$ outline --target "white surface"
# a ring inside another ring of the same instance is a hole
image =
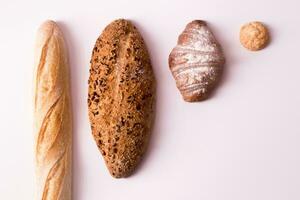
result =
[[[300,194],[300,125],[300,97],[299,88],[300,82],[299,49],[300,26],[299,1],[250,0],[246,1],[236,0],[218,1],[214,0],[176,1],[163,1],[159,0],[145,1],[83,1],[79,2],[54,0],[44,1],[2,1],[0,3],[0,42],[1,68],[0,89],[1,93],[0,104],[1,135],[0,144],[0,199],[33,199],[34,190],[33,141],[31,129],[31,90],[33,66],[33,48],[36,30],[43,21],[49,18],[59,21],[69,46],[71,65],[74,126],[73,200],[119,200],[123,199],[138,200],[168,199],[177,200],[188,199],[223,200],[300,200]],[[135,175],[127,179],[114,179],[110,177],[103,160],[92,138],[87,115],[87,86],[89,62],[94,43],[105,26],[113,20],[121,17],[131,19],[142,33],[150,52],[157,81],[157,115],[150,147],[143,163]],[[225,52],[227,61],[225,78],[213,97],[205,102],[191,104],[183,102],[167,65],[168,54],[175,45],[179,34],[191,19],[203,19],[208,21]],[[253,54],[240,46],[238,38],[239,29],[242,24],[253,20],[264,21],[271,29],[272,43],[264,50]]]

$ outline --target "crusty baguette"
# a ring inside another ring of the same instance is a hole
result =
[[[35,66],[34,85],[35,87],[34,96],[35,156],[37,187],[37,200],[71,200],[71,174],[72,128],[71,109],[69,87],[69,76],[67,54],[62,34],[55,22],[51,21],[47,21],[41,25],[38,31],[35,52]]]
[[[114,21],[107,26],[97,40],[92,53],[89,82],[88,98],[89,118],[91,123],[92,133],[99,149],[102,154],[111,175],[116,178],[127,177],[132,174],[140,162],[146,150],[150,136],[152,123],[154,118],[155,88],[155,80],[149,55],[146,46],[142,37],[135,26],[129,20],[120,19]]]

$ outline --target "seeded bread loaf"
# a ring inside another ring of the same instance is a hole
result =
[[[151,125],[153,121],[155,86],[155,82],[150,60],[146,47],[142,38],[137,29],[128,20],[120,19],[109,24],[104,30],[97,40],[92,53],[89,82],[88,97],[89,118],[91,123],[92,133],[99,149],[103,156],[107,166],[112,176],[117,178],[129,176],[134,170],[140,161],[146,149],[151,131]]]
[[[35,55],[35,68],[34,83],[35,87],[34,96],[34,104],[35,158],[37,187],[37,200],[71,200],[71,134],[72,130],[71,113],[69,86],[69,77],[67,56],[63,36],[55,22],[51,21],[47,21],[41,25],[38,31],[36,42]]]

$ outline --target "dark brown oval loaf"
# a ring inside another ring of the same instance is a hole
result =
[[[145,44],[141,36],[135,27],[128,21],[123,19],[119,19],[108,25],[97,40],[92,54],[90,71],[88,97],[89,117],[91,123],[92,133],[99,149],[104,157],[107,166],[112,176],[117,178],[129,176],[134,170],[141,159],[146,149],[150,135],[150,131],[153,119],[155,88],[155,82],[150,60]]]

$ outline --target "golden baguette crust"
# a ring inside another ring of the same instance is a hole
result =
[[[35,153],[36,174],[37,184],[37,200],[71,200],[71,150],[72,127],[71,110],[69,88],[69,76],[67,54],[63,36],[56,23],[52,21],[45,21],[38,30],[35,51],[35,72],[34,83],[35,87],[34,96],[34,109]]]
[[[91,124],[93,136],[112,176],[117,178],[129,176],[134,170],[140,161],[146,149],[150,135],[150,131],[153,119],[155,88],[155,82],[150,60],[147,49],[141,36],[135,27],[127,20],[122,19],[114,21],[107,26],[97,40],[92,55],[89,82],[88,104],[89,108],[89,116]]]

